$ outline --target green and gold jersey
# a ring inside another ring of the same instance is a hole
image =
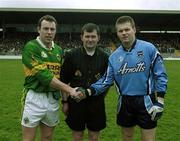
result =
[[[58,45],[54,44],[51,50],[49,50],[43,47],[41,43],[39,43],[37,39],[35,40],[29,41],[25,46],[23,50],[22,56],[22,60],[24,68],[25,74],[25,78],[24,87],[27,89],[31,89],[37,92],[48,92],[57,91],[49,86],[49,85],[53,77],[55,77],[59,79],[60,70],[63,60],[62,61],[63,52],[61,48]]]

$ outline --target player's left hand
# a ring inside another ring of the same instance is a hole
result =
[[[151,120],[156,121],[161,118],[161,117],[163,113],[164,107],[164,102],[158,101],[155,103],[154,104],[152,108],[153,108],[151,115]]]

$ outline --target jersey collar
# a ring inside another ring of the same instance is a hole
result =
[[[84,47],[82,45],[81,50],[81,52],[85,55],[83,56],[87,56],[92,57],[97,55],[97,48],[96,46],[95,51],[93,55],[92,56],[87,54],[87,53]]]
[[[123,49],[128,52],[131,52],[134,47],[135,47],[137,40],[136,38],[130,49],[128,51],[122,44]]]
[[[54,41],[52,41],[52,47],[51,48],[47,48],[45,44],[41,41],[39,35],[36,39],[39,44],[44,48],[47,50],[52,50],[54,47]]]

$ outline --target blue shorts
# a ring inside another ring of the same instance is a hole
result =
[[[120,97],[122,98],[122,99],[119,111],[117,114],[117,124],[124,127],[132,127],[136,125],[137,125],[144,129],[152,129],[156,127],[157,125],[157,121],[152,121],[151,118],[150,114],[147,111],[146,106],[145,108],[144,96],[128,96],[124,95]],[[150,96],[150,98],[153,104],[155,101],[155,94],[147,95],[148,96]]]

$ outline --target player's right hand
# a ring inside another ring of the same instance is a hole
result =
[[[76,91],[81,93],[78,94],[78,96],[72,98],[76,100],[76,102],[79,102],[84,99],[90,96],[90,94],[87,89],[85,89],[82,87],[78,87],[76,90]]]

